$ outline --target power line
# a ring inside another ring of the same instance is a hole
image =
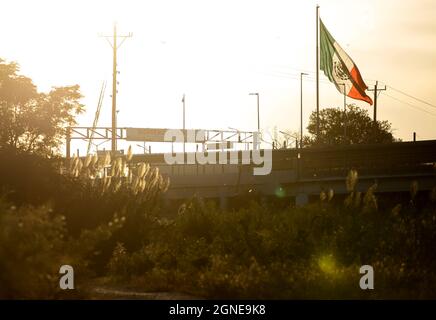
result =
[[[279,78],[283,78],[295,80],[299,80],[299,75],[285,71],[274,70],[269,72],[259,72],[265,75]],[[399,93],[415,100],[428,106],[436,109],[436,105],[430,103],[424,100],[407,93],[403,91],[393,87],[385,83],[386,87],[387,87]],[[406,105],[415,109],[426,113],[433,116],[436,116],[436,114],[429,111],[420,107],[410,103],[394,97],[385,93],[383,94],[396,101]],[[314,74],[316,72],[290,67],[280,67],[276,69],[289,69],[297,71],[302,71],[306,72],[310,74]],[[312,75],[306,76],[306,80],[312,82],[317,80]],[[320,83],[329,84],[331,82],[324,79],[320,79]],[[378,90],[378,94],[377,96],[381,94],[380,90]],[[364,79],[367,81],[373,81],[368,79]]]
[[[436,108],[436,105],[430,103],[421,99],[411,95],[401,90],[394,88],[391,86],[387,85],[387,87],[404,95],[415,100],[427,105],[433,108]]]
[[[379,81],[385,84],[385,86],[401,94],[413,99],[417,101],[433,108],[436,108],[436,105],[435,105],[417,97],[410,94],[404,91],[393,87],[382,81]],[[365,81],[376,81],[374,80],[365,78]]]
[[[415,100],[428,106],[436,109],[436,105],[417,97],[402,90],[393,87],[387,84],[382,81],[379,81],[385,84],[388,88],[393,90],[399,93]],[[299,72],[303,72],[311,74],[315,74],[315,72],[313,71],[306,70],[292,67],[282,66],[277,65],[278,69],[284,69],[282,70],[289,69],[294,70]],[[298,74],[295,74],[289,73],[285,71],[274,71],[274,72],[292,75],[296,77],[297,80],[298,78]],[[369,79],[365,78],[365,81],[371,82],[375,82],[377,80]],[[309,77],[306,77],[306,79],[312,80],[309,75]],[[324,79],[320,79],[321,83]]]
[[[316,72],[314,71],[298,68],[286,65],[274,64],[273,65],[269,65],[270,67],[268,71],[254,71],[257,73],[278,78],[282,78],[294,80],[299,80],[299,76],[300,72],[308,73],[309,75],[305,79],[312,82],[316,81],[315,76]],[[428,106],[436,109],[436,105],[428,102],[389,85],[382,81],[379,81],[379,83],[383,83],[387,87],[399,93],[415,100]],[[392,99],[395,99],[400,102],[406,104],[415,108],[419,108],[417,106],[410,104],[392,97]],[[331,82],[325,79],[319,79],[320,83],[326,84],[330,84]],[[376,82],[376,80],[365,78],[363,79],[367,82]],[[289,70],[298,71],[298,74],[289,72]],[[428,112],[422,109],[418,109],[424,112]],[[392,96],[386,95],[390,98]],[[379,96],[380,92],[376,95]]]
[[[419,110],[428,114],[436,117],[436,114],[428,111],[428,110],[423,109],[417,106],[404,101],[394,97],[393,97],[388,94],[384,93],[382,94],[392,99],[409,106],[415,109]]]

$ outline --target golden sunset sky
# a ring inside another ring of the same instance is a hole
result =
[[[331,33],[357,64],[368,86],[372,86],[376,80],[389,86],[387,91],[379,96],[378,119],[392,121],[395,136],[404,140],[411,140],[413,131],[417,132],[418,139],[436,139],[436,109],[392,89],[397,89],[435,105],[436,47],[436,2],[432,0],[363,0],[235,1],[220,0],[128,1],[2,0],[1,5],[0,31],[1,35],[0,58],[20,63],[23,74],[32,78],[40,91],[47,91],[52,86],[79,84],[85,97],[83,101],[87,106],[87,113],[80,117],[80,125],[91,127],[102,81],[107,79],[108,83],[99,126],[110,126],[112,59],[111,48],[104,38],[99,38],[98,33],[111,34],[113,22],[117,22],[120,33],[132,32],[134,36],[125,42],[118,52],[119,85],[118,92],[119,126],[132,127],[163,127],[178,128],[182,126],[182,94],[186,94],[187,128],[198,128],[256,130],[257,122],[255,97],[247,95],[251,92],[260,92],[261,126],[266,131],[276,126],[281,130],[299,131],[300,86],[299,73],[303,71],[310,73],[303,83],[305,124],[311,111],[315,110],[315,4],[321,5],[321,17]],[[343,107],[343,98],[321,72],[320,97],[322,107]],[[366,102],[347,100],[369,109],[371,117],[373,110]]]

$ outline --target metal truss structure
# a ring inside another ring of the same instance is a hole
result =
[[[245,145],[246,150],[250,150],[250,145],[253,145],[255,132],[234,130],[214,130],[204,129],[204,140],[193,142],[202,144],[205,149],[208,144],[221,145],[225,148],[230,148],[236,145]],[[71,153],[71,140],[82,140],[92,143],[93,140],[105,140],[102,142],[111,141],[113,129],[110,127],[69,127],[67,130],[66,145],[66,157],[70,159]],[[164,140],[164,132],[171,129],[143,128],[116,128],[116,139],[130,141],[173,143]],[[185,136],[189,136],[189,131],[194,133],[200,131],[199,129],[195,130],[187,130],[179,129]],[[136,132],[133,136],[131,132]],[[214,147],[214,149],[220,149],[215,147]],[[185,141],[188,143],[191,141]]]

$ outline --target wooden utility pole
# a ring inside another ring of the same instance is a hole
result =
[[[118,75],[117,66],[117,51],[125,40],[127,38],[132,37],[132,32],[127,35],[117,35],[117,30],[116,23],[114,23],[113,30],[113,35],[109,36],[104,36],[108,41],[111,46],[113,50],[113,67],[112,100],[112,131],[111,144],[112,154],[116,156],[117,148],[117,123],[116,119],[117,115],[116,101],[117,93],[117,73]],[[118,38],[122,39],[120,43],[117,42]],[[107,39],[111,38],[112,38],[112,42]]]
[[[374,112],[373,119],[375,125],[377,121],[377,103],[378,93],[381,91],[387,91],[386,86],[383,88],[378,88],[378,81],[376,81],[376,83],[374,87],[374,89],[368,89],[368,91],[373,91],[374,93]]]

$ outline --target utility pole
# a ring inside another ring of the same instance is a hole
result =
[[[112,153],[115,157],[117,150],[117,120],[116,122],[117,114],[116,102],[117,92],[117,73],[118,75],[117,66],[117,51],[123,43],[127,38],[132,37],[132,32],[127,35],[117,35],[117,28],[116,23],[114,23],[113,30],[113,35],[109,36],[104,36],[111,46],[113,50],[113,67],[112,100],[112,135],[111,139]],[[117,42],[118,38],[122,39],[120,43]],[[108,39],[112,37],[112,42]]]
[[[374,87],[374,89],[368,89],[368,91],[373,91],[374,93],[374,112],[373,119],[375,125],[377,121],[377,103],[378,93],[381,91],[387,91],[386,86],[383,88],[378,88],[378,81],[376,81],[376,83]]]

